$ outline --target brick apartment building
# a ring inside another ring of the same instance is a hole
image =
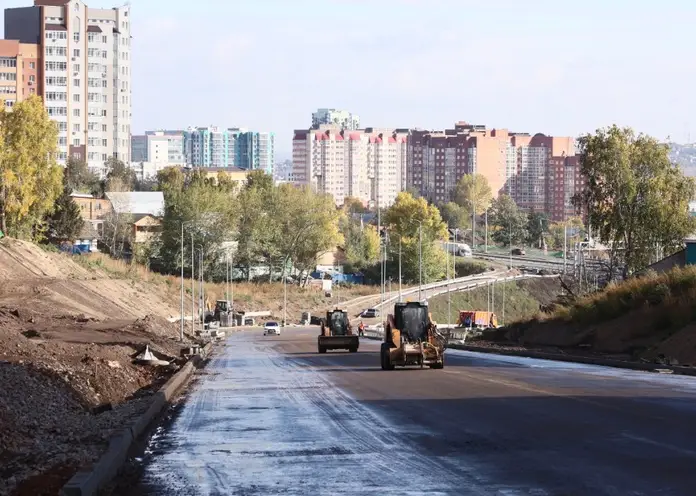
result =
[[[449,202],[458,181],[463,175],[477,173],[486,177],[494,194],[509,194],[523,211],[546,212],[553,221],[560,221],[577,214],[572,202],[573,196],[581,191],[583,184],[575,151],[574,139],[569,137],[553,137],[540,134],[512,133],[505,129],[488,130],[483,126],[458,122],[453,129],[442,131],[430,131],[414,130],[408,135],[406,184],[437,204]]]

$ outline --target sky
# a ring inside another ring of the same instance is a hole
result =
[[[616,123],[660,138],[683,142],[696,139],[696,31],[693,27],[696,1],[588,0],[579,3],[565,0],[474,0],[132,0],[132,41],[133,134],[154,129],[214,125],[276,132],[276,156],[281,159],[291,158],[292,130],[310,127],[312,112],[321,107],[345,109],[360,115],[362,126],[445,129],[458,120],[521,132],[574,136]],[[33,0],[0,0],[0,8],[31,5]],[[87,0],[89,7],[113,7],[121,3],[104,0]]]

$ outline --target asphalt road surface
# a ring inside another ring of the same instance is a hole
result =
[[[335,352],[316,354],[316,328],[288,329],[279,337],[263,337],[261,329],[234,334],[219,349],[173,424],[151,442],[146,453],[142,480],[127,493],[137,495],[528,495],[696,495],[696,379],[513,357],[502,357],[447,350],[445,370],[398,369],[386,372],[379,369],[378,342],[363,339],[358,354]]]

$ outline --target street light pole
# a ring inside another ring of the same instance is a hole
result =
[[[283,317],[283,323],[282,327],[284,328],[286,325],[287,300],[287,276],[285,273],[283,277],[284,291],[284,296]]]
[[[183,342],[184,340],[184,221],[181,224],[181,300],[180,311],[180,341]]]
[[[422,301],[422,295],[421,297],[422,289],[422,221],[419,224],[419,301]]]
[[[488,209],[486,209],[485,214],[485,253],[488,253]]]
[[[191,333],[192,337],[195,337],[195,258],[194,237],[192,232],[191,237],[191,269],[192,267],[191,276],[191,292],[192,324]]]
[[[398,268],[399,274],[399,302],[402,302],[402,264],[401,266],[402,261],[401,256],[402,258],[402,242],[401,235],[399,235],[399,264]]]

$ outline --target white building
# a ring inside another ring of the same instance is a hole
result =
[[[149,131],[142,135],[133,136],[131,142],[131,165],[136,171],[141,179],[153,178],[161,170],[168,167],[183,167],[187,165],[185,151],[185,133],[181,131]]]
[[[379,204],[383,208],[392,204],[404,185],[407,159],[407,131],[400,130],[368,128],[364,130],[348,131],[335,126],[321,125],[319,129],[301,130],[295,131],[293,142],[293,167],[291,177],[292,183],[310,185],[318,191],[333,195],[337,205],[342,205],[345,198],[349,196],[360,199],[367,205]]]
[[[37,45],[41,82],[36,93],[43,97],[49,115],[59,124],[59,163],[65,163],[68,156],[86,160],[92,170],[103,173],[105,161],[111,156],[130,164],[131,90],[131,60],[130,5],[108,9],[91,9],[79,0],[34,0],[34,6],[4,9],[5,39]]]
[[[318,129],[322,125],[332,125],[347,130],[358,130],[360,127],[360,121],[359,116],[344,110],[321,108],[312,114],[312,129]]]

